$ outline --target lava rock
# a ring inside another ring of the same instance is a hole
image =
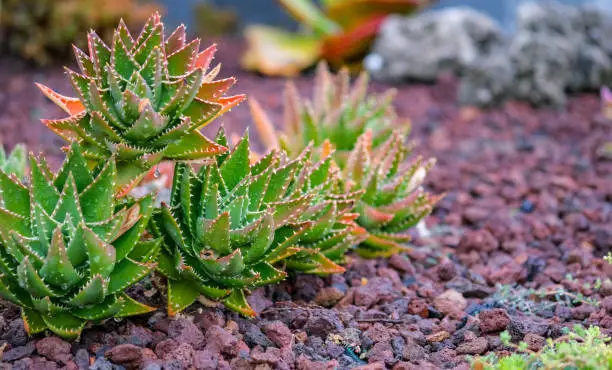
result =
[[[455,290],[450,289],[438,296],[434,300],[434,304],[435,308],[446,315],[450,315],[456,318],[463,316],[463,312],[467,306],[467,302],[463,295]]]
[[[511,334],[513,341],[518,341],[522,340],[529,333],[536,334],[540,336],[545,336],[550,326],[550,324],[543,320],[536,319],[529,317],[513,317],[510,322],[507,328],[508,332]]]
[[[193,366],[198,370],[214,370],[218,368],[219,358],[218,354],[212,352],[207,350],[201,350],[199,351],[195,351],[193,357]]]
[[[608,296],[601,301],[601,307],[605,309],[608,314],[612,314],[612,296]]]
[[[310,314],[304,326],[304,331],[311,335],[317,336],[325,339],[329,334],[338,332],[344,329],[344,326],[337,313],[335,310],[320,310],[311,310]]]
[[[261,363],[273,365],[277,365],[281,360],[281,354],[279,349],[274,347],[268,347],[265,351],[262,347],[256,346],[251,353],[251,358],[257,363]]]
[[[275,345],[261,330],[258,326],[251,322],[246,320],[238,320],[240,331],[243,336],[243,340],[251,347],[258,345],[264,348]],[[207,334],[207,338],[209,338],[208,333]],[[215,331],[219,331],[216,328]]]
[[[398,295],[397,289],[394,289],[392,281],[390,279],[381,277],[375,277],[368,280],[367,284],[358,287],[355,291],[354,299],[357,306],[370,307],[384,300],[389,300]]]
[[[334,287],[324,287],[319,291],[314,299],[314,302],[319,305],[325,307],[331,307],[333,306],[344,297],[345,294],[346,293]]]
[[[321,277],[314,275],[297,275],[295,283],[295,288],[297,292],[295,299],[301,299],[306,301],[310,301],[314,299],[321,288],[325,285],[323,280]]]
[[[231,353],[238,341],[238,339],[227,331],[219,326],[213,325],[208,330],[206,333],[206,340],[207,344],[205,349],[211,352],[216,353]]]
[[[89,370],[115,370],[115,368],[112,363],[101,357],[98,357],[94,362],[89,368]]]
[[[464,298],[478,298],[483,299],[489,296],[494,293],[494,289],[490,288],[486,285],[471,281],[468,279],[458,276],[446,284],[446,289],[453,289],[463,294]]]
[[[361,332],[358,328],[350,327],[343,330],[338,334],[343,338],[343,343],[348,347],[352,348],[357,346],[360,344]]]
[[[459,254],[460,253],[467,253],[471,251],[475,251],[490,252],[494,250],[498,247],[498,242],[496,238],[491,234],[491,232],[485,229],[480,229],[482,230],[469,231],[465,233],[462,237],[457,250]]]
[[[132,344],[122,344],[114,347],[110,350],[105,353],[105,356],[109,359],[114,363],[120,364],[130,368],[140,368],[143,358],[142,348],[136,346]]]
[[[273,302],[266,296],[264,288],[257,288],[247,297],[247,301],[254,311],[258,314],[262,312],[266,309],[273,305]]]
[[[6,351],[2,355],[2,361],[6,362],[10,362],[15,361],[29,356],[34,352],[36,348],[34,342],[29,342],[24,346],[20,346],[12,348]]]
[[[143,367],[142,370],[162,370],[162,364],[158,361],[147,361],[143,363]]]
[[[296,361],[296,366],[297,370],[329,370],[336,369],[338,364],[336,360],[326,361],[325,360],[321,361],[313,361],[304,355],[300,355]]]
[[[279,321],[275,321],[264,324],[262,328],[263,333],[276,345],[280,348],[291,345],[293,341],[293,335],[290,329],[283,323]]]
[[[388,262],[390,266],[401,272],[406,274],[413,275],[416,271],[410,260],[403,254],[394,254],[389,258]]]
[[[180,343],[176,348],[169,352],[163,355],[164,365],[164,369],[170,367],[169,363],[170,364],[174,364],[172,366],[186,369],[190,368],[193,358],[195,352],[193,348],[190,344],[186,343]]]
[[[5,340],[13,347],[22,346],[26,344],[28,340],[28,335],[25,329],[23,319],[17,319],[9,322],[8,328],[5,332],[0,339]]]
[[[487,339],[483,337],[479,337],[461,344],[457,347],[456,351],[458,354],[473,355],[477,355],[482,354],[486,351],[488,347],[488,343]]]
[[[130,327],[129,334],[125,336],[125,340],[127,343],[135,345],[141,347],[148,347],[154,341],[153,334],[149,329],[139,326],[134,325]]]
[[[457,268],[454,263],[450,261],[448,261],[441,263],[436,269],[438,277],[443,281],[449,281],[453,279],[457,274]]]
[[[392,302],[383,304],[380,308],[384,312],[388,314],[396,315],[396,318],[406,314],[408,311],[408,307],[411,300],[402,296],[401,298],[397,299]]]
[[[527,333],[529,334],[526,334],[523,340],[528,346],[527,348],[532,351],[537,352],[543,348],[545,344],[546,340],[545,338],[536,334],[531,333]]]
[[[363,335],[365,340],[369,340],[373,343],[384,342],[390,342],[391,338],[391,334],[388,328],[380,323],[376,323],[369,328],[369,329],[365,331]]]
[[[48,337],[42,339],[36,343],[36,349],[39,354],[52,361],[62,363],[66,363],[72,359],[71,349],[71,345],[67,342],[57,337]]]
[[[83,348],[79,348],[74,356],[74,360],[79,369],[80,370],[85,370],[89,368],[90,362],[89,364],[90,359],[89,354],[87,350]]]
[[[206,332],[211,326],[216,325],[220,327],[224,327],[226,322],[225,318],[222,312],[214,310],[208,310],[194,315],[194,322],[202,331]]]
[[[190,344],[193,348],[198,349],[204,346],[205,339],[203,334],[199,328],[192,322],[188,320],[182,319],[178,319],[170,322],[168,329],[168,336],[173,339],[180,343],[186,343]]]
[[[172,339],[167,339],[158,343],[155,347],[155,353],[156,353],[158,357],[163,358],[164,355],[172,351],[178,347],[178,343]]]
[[[402,358],[407,361],[413,362],[417,362],[418,360],[427,359],[428,355],[425,349],[412,340],[408,340],[403,349],[402,354]]]
[[[485,333],[489,333],[501,331],[506,329],[510,322],[510,318],[505,310],[497,308],[489,310],[481,311],[478,315],[480,322],[480,329]]]
[[[393,349],[390,343],[386,342],[379,342],[374,345],[367,353],[367,358],[370,363],[382,362],[388,364],[394,364],[394,354]],[[385,369],[384,365],[382,368]]]
[[[412,299],[408,305],[408,313],[412,315],[417,315],[423,318],[427,318],[429,314],[428,306],[427,305],[426,301],[425,301],[421,299]]]

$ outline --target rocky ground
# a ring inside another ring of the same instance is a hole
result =
[[[254,291],[249,300],[260,316],[250,321],[203,301],[175,320],[168,319],[162,310],[149,316],[105,324],[86,330],[79,342],[71,344],[55,337],[27,337],[17,308],[5,304],[0,320],[0,343],[5,345],[0,369],[270,369],[342,369],[358,367],[373,369],[468,369],[466,356],[508,351],[499,341],[499,332],[507,329],[515,340],[525,340],[534,351],[543,346],[545,338],[561,336],[562,328],[576,324],[599,325],[612,334],[612,267],[600,258],[612,248],[612,156],[601,149],[604,142],[612,140],[612,124],[599,117],[598,99],[595,95],[573,96],[565,110],[535,109],[512,102],[502,109],[483,111],[457,107],[456,82],[442,77],[437,84],[401,86],[397,100],[398,113],[411,118],[418,153],[439,158],[426,184],[431,191],[447,195],[427,220],[428,233],[415,236],[413,252],[383,260],[368,260],[352,257],[345,274],[331,277],[297,276],[280,285]],[[59,141],[35,120],[62,116],[32,86],[32,81],[46,81],[51,87],[68,92],[61,71],[33,71],[2,60],[0,70],[0,131],[5,146],[23,140],[34,150],[41,150],[60,162]],[[239,82],[235,90],[253,95],[279,119],[283,79],[266,79],[240,72],[236,65],[238,48],[220,45],[224,75],[238,74]],[[239,134],[250,122],[246,104],[221,119],[229,130]],[[147,280],[132,293],[163,305],[163,299],[155,290],[155,283]],[[302,76],[297,83],[301,91],[310,92],[311,78]],[[380,91],[388,86],[376,85],[372,89]]]

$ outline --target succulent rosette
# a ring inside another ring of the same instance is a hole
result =
[[[155,165],[163,160],[181,161],[207,159],[228,150],[203,136],[199,130],[243,100],[245,95],[225,97],[225,93],[235,82],[235,78],[215,79],[220,71],[219,67],[208,70],[216,50],[215,44],[200,52],[200,39],[187,42],[185,27],[180,25],[170,36],[165,37],[164,26],[158,13],[149,18],[139,36],[134,38],[122,21],[114,33],[111,45],[106,45],[93,30],[88,35],[88,54],[77,48],[74,52],[81,72],[66,70],[77,97],[65,97],[42,85],[38,85],[44,94],[67,113],[69,117],[57,120],[42,120],[51,130],[69,142],[77,142],[91,167],[107,161],[112,155],[116,158],[118,174],[117,185],[119,193],[125,194]]]

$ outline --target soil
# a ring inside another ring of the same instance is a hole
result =
[[[500,109],[485,111],[458,107],[454,79],[442,77],[437,84],[398,86],[398,113],[411,118],[418,154],[437,157],[438,163],[427,179],[427,189],[447,195],[427,220],[427,232],[415,235],[413,252],[383,260],[365,260],[352,255],[344,275],[325,277],[298,275],[279,285],[255,290],[248,299],[260,316],[249,321],[207,302],[195,305],[177,319],[169,319],[163,312],[163,301],[148,279],[131,292],[162,306],[155,314],[88,328],[78,343],[67,343],[57,337],[27,337],[17,308],[5,303],[0,321],[0,340],[6,344],[0,369],[273,369],[385,369],[468,369],[467,356],[509,351],[500,342],[498,333],[507,329],[515,341],[525,340],[534,351],[543,345],[544,339],[561,336],[563,328],[576,324],[597,325],[612,335],[612,267],[601,258],[612,248],[612,159],[600,150],[604,142],[612,140],[612,123],[600,118],[598,98],[594,95],[574,96],[565,110],[538,109],[512,102]],[[22,141],[54,158],[55,164],[61,162],[60,141],[36,120],[63,116],[34,89],[32,81],[43,81],[58,91],[70,91],[60,69],[35,71],[11,61],[0,61],[0,136],[7,147]],[[237,90],[255,97],[280,121],[282,79],[268,79],[238,70],[239,42],[222,42],[219,58],[224,64],[223,75],[239,75]],[[251,123],[245,104],[221,119],[230,131],[239,134]],[[307,75],[297,79],[298,88],[306,94],[311,90],[312,78]],[[389,86],[374,84],[371,89],[381,91]]]

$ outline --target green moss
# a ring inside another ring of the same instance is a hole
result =
[[[510,336],[508,332],[503,332],[500,336],[502,343],[515,349],[517,353],[504,357],[500,357],[494,353],[481,357],[469,359],[473,369],[495,370],[544,369],[578,369],[583,370],[612,369],[612,347],[609,343],[611,339],[602,333],[600,327],[591,327],[587,329],[578,325],[571,330],[567,330],[566,334],[556,340],[548,339],[547,343],[541,351],[534,352],[527,349],[527,344],[522,342],[517,345],[510,343]]]

